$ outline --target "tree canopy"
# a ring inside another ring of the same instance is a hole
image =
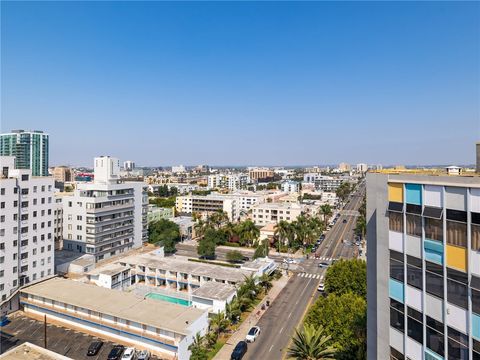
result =
[[[337,359],[348,360],[364,359],[365,340],[366,314],[366,301],[362,297],[352,293],[347,293],[342,295],[330,294],[326,297],[319,297],[308,313],[306,318],[305,323],[316,328],[324,327],[327,334],[331,336],[333,345],[338,349],[336,356]]]
[[[150,204],[153,204],[159,207],[166,207],[166,208],[170,207],[174,207],[176,199],[175,196],[171,196],[173,197],[163,198],[150,198],[149,201]]]
[[[226,253],[226,257],[227,261],[232,262],[239,262],[243,261],[244,256],[243,255],[240,251],[236,250],[233,250]]]
[[[340,295],[351,292],[365,299],[366,299],[366,263],[364,260],[354,259],[345,260],[341,259],[331,266],[328,269],[325,276],[325,289],[327,293],[333,293]]]
[[[171,253],[175,252],[175,247],[176,243],[180,241],[180,235],[179,226],[173,222],[165,219],[161,219],[154,222],[149,225],[148,230],[149,242],[158,245],[163,246],[166,253]]]

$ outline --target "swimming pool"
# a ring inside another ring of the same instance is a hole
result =
[[[166,295],[155,293],[150,293],[145,296],[148,298],[156,300],[164,301],[185,306],[191,306],[191,301]]]

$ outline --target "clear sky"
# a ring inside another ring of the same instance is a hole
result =
[[[476,2],[376,2],[304,2],[225,3],[183,2],[1,2],[1,131],[17,128],[45,130],[51,136],[51,164],[92,165],[94,156],[107,154],[147,166],[175,164],[246,165],[332,164],[344,161],[391,164],[474,163],[474,143],[480,139],[480,4]]]

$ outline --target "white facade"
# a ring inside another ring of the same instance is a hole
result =
[[[366,173],[368,169],[368,165],[364,163],[360,163],[356,165],[356,168],[357,172],[362,173]]]
[[[216,174],[207,176],[207,189],[215,189],[217,188],[226,189],[233,191],[239,190],[245,188],[250,181],[248,175],[244,174]]]
[[[329,192],[334,191],[344,182],[349,180],[349,177],[343,176],[325,176],[320,174],[312,173],[308,173],[304,175],[304,183],[313,183],[316,189]]]
[[[20,286],[53,275],[54,271],[54,201],[53,197],[54,181],[52,177],[40,177],[32,176],[31,170],[14,168],[14,157],[0,157],[0,167],[2,171],[0,180],[0,297],[2,301],[6,299]]]
[[[186,170],[185,166],[181,165],[177,165],[179,166],[172,166],[172,173],[185,173],[186,171]]]
[[[300,188],[300,184],[298,182],[289,180],[288,181],[284,181],[281,185],[281,187],[282,191],[290,193],[295,193],[299,192]]]
[[[125,171],[132,171],[135,167],[135,163],[132,161],[128,160],[123,163],[123,167]]]
[[[303,208],[300,204],[288,203],[264,203],[262,204],[258,204],[252,207],[252,219],[256,225],[263,225],[271,223],[277,223],[282,220],[290,222],[295,220],[303,212]]]
[[[226,194],[220,194],[214,193],[207,195],[194,195],[178,196],[176,199],[176,209],[178,213],[185,214],[190,214],[193,212],[207,214],[217,211],[225,211],[231,221],[237,220],[242,215],[246,214],[253,205],[265,202],[265,196],[263,195],[249,192],[236,192],[238,193]]]
[[[133,248],[141,247],[142,243],[147,240],[147,210],[148,200],[146,183],[140,182],[123,182],[119,180],[119,163],[117,159],[108,157],[95,158],[95,181],[90,183],[79,183],[72,195],[63,197],[63,249],[94,255],[97,261],[113,256]]]

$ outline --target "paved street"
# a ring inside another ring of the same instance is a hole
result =
[[[295,329],[303,317],[310,303],[316,299],[319,295],[317,291],[318,284],[322,281],[326,270],[317,266],[322,259],[348,258],[353,257],[355,247],[341,242],[345,239],[353,240],[353,230],[356,224],[356,212],[361,204],[364,192],[364,185],[357,192],[346,205],[335,225],[328,233],[316,252],[319,260],[311,259],[302,261],[296,271],[296,275],[292,277],[287,285],[261,319],[258,324],[263,332],[255,343],[249,345],[245,359],[281,359],[285,353]]]

